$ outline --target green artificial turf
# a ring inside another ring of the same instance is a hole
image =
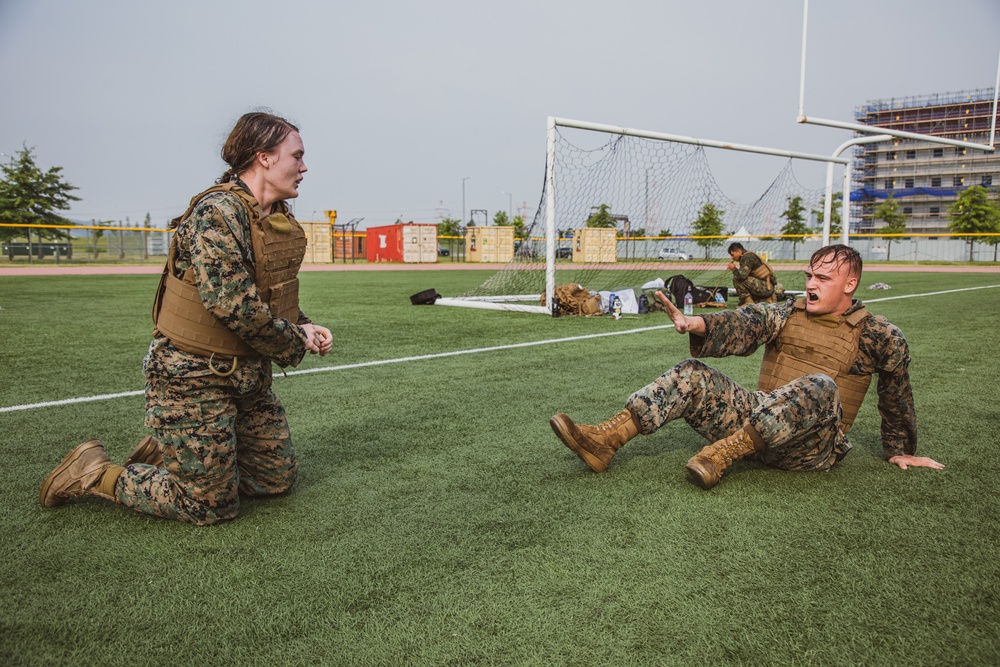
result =
[[[71,446],[96,434],[119,461],[143,434],[141,395],[0,413],[0,665],[987,665],[1000,663],[1000,561],[997,465],[999,288],[875,302],[869,308],[898,324],[910,341],[921,453],[947,463],[947,470],[900,470],[882,461],[873,389],[850,435],[856,449],[830,473],[796,474],[738,461],[716,489],[705,493],[686,479],[683,464],[704,442],[681,421],[627,445],[604,474],[593,474],[551,434],[547,418],[563,410],[582,422],[602,420],[619,410],[630,393],[688,355],[686,339],[667,329],[279,377],[274,387],[286,406],[300,462],[300,481],[286,497],[244,500],[238,520],[206,529],[148,517],[96,500],[43,510],[36,501],[40,482]],[[140,390],[155,276],[4,277],[0,282],[0,408]],[[334,354],[306,359],[301,369],[319,369],[665,325],[663,314],[622,318],[562,318],[410,305],[408,296],[429,287],[449,296],[480,284],[490,273],[478,271],[303,273],[303,310],[335,333]],[[867,300],[1000,283],[1000,275],[868,273],[861,283],[887,282],[893,290],[858,292]],[[755,383],[759,355],[710,361],[747,386]]]

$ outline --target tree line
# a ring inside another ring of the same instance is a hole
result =
[[[969,261],[973,260],[974,243],[998,245],[1000,237],[973,236],[973,234],[1000,233],[1000,203],[995,192],[981,186],[972,186],[960,192],[956,200],[948,209],[950,219],[948,230],[969,243]],[[708,203],[701,207],[697,217],[691,224],[692,233],[698,246],[705,248],[705,258],[709,258],[710,248],[722,246],[735,231],[727,230],[723,218],[725,211],[714,204]],[[806,208],[800,195],[787,199],[787,208],[779,215],[785,222],[780,231],[781,236],[792,242],[794,261],[797,247],[806,236],[814,234],[823,226],[825,197],[821,201],[819,210],[813,210],[820,226],[815,230],[808,225]],[[887,242],[887,261],[891,256],[891,244],[904,234],[910,217],[891,195],[874,209],[872,217],[885,223],[878,231],[885,235],[880,237]],[[611,214],[609,205],[600,204],[585,222],[587,227],[616,227],[623,217]],[[833,193],[831,208],[830,235],[835,238],[842,234],[842,215],[843,193]],[[646,229],[619,231],[619,236],[646,237]],[[661,237],[673,235],[667,230],[660,233]]]
[[[28,226],[34,225],[73,226],[72,222],[57,212],[70,209],[71,202],[81,200],[72,193],[78,189],[63,178],[62,167],[40,168],[36,163],[32,148],[25,146],[5,164],[0,165],[0,222],[12,226],[0,226],[0,239],[6,243],[25,236],[31,244],[33,231],[39,240],[66,241],[71,235],[63,229]],[[981,186],[972,186],[960,192],[956,200],[949,208],[949,230],[969,243],[969,260],[972,261],[975,242],[998,245],[1000,238],[972,235],[1000,232],[1000,205],[995,192]],[[905,231],[909,216],[891,195],[876,207],[872,217],[885,223],[879,230],[887,242],[887,260],[891,255],[891,246]],[[797,246],[805,236],[814,233],[807,223],[806,209],[799,195],[788,199],[787,209],[779,216],[786,221],[779,232],[792,241],[794,260]],[[586,227],[617,228],[622,224],[619,237],[646,238],[646,228],[632,229],[627,217],[611,213],[610,206],[603,203],[594,207],[585,223]],[[692,235],[699,237],[732,236],[732,230],[726,233],[723,218],[725,211],[708,202],[700,210],[698,216],[692,223]],[[493,225],[514,227],[516,239],[525,239],[527,232],[524,218],[518,215],[511,218],[501,209],[493,218]],[[843,193],[833,194],[830,229],[832,237],[841,235]],[[437,225],[440,236],[460,236],[462,224],[459,220],[446,218]],[[695,243],[704,248],[707,259],[711,248],[725,244],[725,238],[698,238]],[[821,226],[824,218],[822,203],[819,211],[814,211]],[[669,230],[662,230],[659,237],[672,236]]]
[[[0,166],[0,222],[16,226],[0,226],[0,241],[9,242],[26,236],[30,244],[32,231],[36,234],[39,241],[48,240],[61,241],[70,239],[70,235],[66,230],[51,228],[33,228],[26,225],[49,225],[72,226],[72,222],[56,212],[70,209],[72,201],[79,201],[79,197],[72,194],[77,188],[65,180],[62,174],[62,167],[53,167],[43,171],[36,163],[32,148],[25,146],[5,163]]]

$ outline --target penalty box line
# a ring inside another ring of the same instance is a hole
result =
[[[673,328],[673,324],[666,324],[622,331],[608,332],[526,342],[406,357],[292,371],[284,373],[287,377],[318,373],[330,372],[452,357],[473,354],[579,341],[613,336],[626,335]],[[143,395],[143,390],[123,392],[4,407],[0,407],[0,413],[20,411],[77,404]],[[909,298],[933,296],[1000,287],[1000,285],[988,285],[917,294],[900,295],[866,300],[866,304]]]

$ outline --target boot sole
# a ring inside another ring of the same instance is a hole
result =
[[[550,419],[550,425],[553,431],[560,440],[569,448],[586,464],[595,472],[603,472],[607,469],[607,465],[588,451],[578,442],[572,437],[572,422],[566,414],[558,414]]]
[[[162,465],[162,458],[159,454],[158,447],[158,443],[153,436],[145,436],[125,460],[122,466],[126,466],[138,463],[150,465],[158,465],[150,462],[150,458],[159,458]],[[163,467],[159,464],[158,467]]]
[[[47,498],[48,492],[55,480],[57,476],[67,469],[88,450],[97,447],[103,446],[99,439],[91,439],[77,446],[66,455],[61,462],[44,480],[39,495],[39,502],[44,507],[55,507],[63,505],[66,500],[58,496]]]

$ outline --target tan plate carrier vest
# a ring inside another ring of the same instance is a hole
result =
[[[299,290],[298,271],[304,258],[307,242],[305,231],[281,202],[279,211],[263,218],[257,200],[235,183],[226,183],[211,187],[193,198],[188,209],[178,222],[178,227],[189,218],[198,202],[208,194],[221,191],[236,195],[248,210],[254,261],[253,265],[244,257],[244,264],[253,274],[260,298],[267,305],[274,318],[284,318],[294,323],[298,321],[299,305],[298,294]],[[176,277],[177,239],[176,233],[169,248],[168,257],[153,306],[153,321],[155,329],[168,338],[175,347],[187,352],[204,356],[222,355],[230,357],[259,355],[250,345],[223,325],[204,307],[191,269],[185,270],[181,279]]]
[[[774,293],[774,273],[770,266],[761,258],[761,264],[748,275],[765,282],[771,295],[761,301],[757,301],[758,296],[754,295],[755,302],[775,303],[776,299]]]
[[[871,315],[863,307],[846,317],[835,327],[826,326],[807,317],[804,298],[795,302],[793,311],[776,340],[767,346],[758,381],[757,390],[770,392],[802,376],[813,373],[824,373],[834,380],[839,389],[843,412],[841,431],[847,433],[856,417],[870,384],[871,375],[848,375],[856,359],[863,321]]]

